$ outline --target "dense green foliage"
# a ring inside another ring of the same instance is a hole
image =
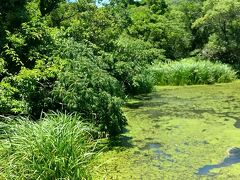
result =
[[[219,62],[214,63],[209,61],[203,60],[199,60],[192,58],[187,58],[189,59],[184,59],[180,61],[176,61],[168,63],[160,63],[155,65],[152,69],[156,78],[156,83],[159,85],[185,85],[204,84],[223,83],[230,82],[236,79],[236,72],[229,66],[225,64],[223,64]]]
[[[46,171],[38,169],[43,167],[34,166],[26,167],[27,165],[20,156],[28,158],[36,153],[32,151],[23,152],[29,145],[22,139],[29,138],[32,146],[39,139],[43,145],[47,146],[53,142],[43,140],[49,135],[53,141],[58,139],[52,126],[63,128],[56,119],[64,119],[63,126],[71,126],[64,121],[74,122],[79,118],[63,116],[58,117],[50,116],[42,118],[50,112],[57,112],[69,114],[74,113],[83,121],[89,123],[103,136],[115,136],[120,134],[127,123],[121,108],[127,96],[151,92],[156,81],[160,84],[196,84],[220,82],[228,82],[236,78],[235,73],[229,66],[217,62],[231,64],[235,68],[240,67],[240,30],[240,16],[240,0],[142,0],[138,1],[130,0],[110,0],[108,4],[97,6],[94,0],[2,0],[0,4],[0,117],[26,117],[30,121],[43,121],[38,124],[23,122],[12,127],[17,134],[10,134],[15,140],[19,139],[21,144],[15,144],[16,148],[12,149],[8,146],[11,142],[6,139],[5,151],[10,154],[8,158],[3,159],[7,165],[4,169],[4,174],[14,179],[17,175],[20,179],[36,179],[43,173],[43,179],[62,177],[63,165],[58,166],[54,160],[55,165]],[[80,178],[86,176],[85,169],[78,170],[76,166],[66,169],[66,176]],[[86,127],[81,125],[78,129],[67,129],[65,133],[75,137],[75,130],[79,130],[80,134],[76,138],[86,137],[80,131]],[[202,57],[197,61],[191,60],[174,61],[181,59],[195,56]],[[17,158],[15,171],[11,164],[14,158]],[[37,140],[30,138],[31,134],[36,133]],[[53,175],[52,168],[60,168]],[[81,156],[76,152],[71,152],[73,156]],[[53,129],[44,130],[49,124]],[[47,147],[36,144],[35,148]],[[202,62],[200,59],[211,59]],[[81,144],[77,144],[74,148],[78,148]],[[19,171],[19,176],[15,173]]]
[[[57,114],[53,115],[49,115],[38,123],[34,123],[26,119],[19,119],[14,122],[6,122],[0,124],[0,131],[5,133],[1,133],[0,162],[0,167],[1,171],[0,175],[0,179],[79,179],[90,178],[90,170],[88,166],[89,162],[94,154],[94,150],[96,145],[91,135],[93,130],[89,125],[84,123],[75,115],[68,116],[64,114]]]
[[[61,110],[69,112],[77,112],[100,128],[101,131],[106,132],[112,135],[119,134],[126,123],[125,118],[122,113],[121,109],[122,102],[121,98],[123,93],[120,85],[118,81],[112,76],[95,64],[90,58],[83,56],[79,56],[79,57],[71,59],[67,61],[65,66],[62,71],[58,73],[58,77],[52,92],[54,97],[55,102],[61,103]]]
[[[167,59],[172,60],[198,54],[211,59],[233,64],[237,67],[239,60],[239,34],[238,30],[239,20],[239,2],[231,0],[215,1],[204,1],[194,0],[190,2],[185,0],[176,1],[164,0],[151,1],[147,0],[139,1],[117,1],[113,0],[105,6],[97,7],[92,0],[87,1],[81,0],[72,2],[61,0],[40,0],[18,1],[13,0],[2,2],[0,6],[0,33],[0,113],[4,115],[28,115],[33,119],[38,119],[43,112],[58,111],[80,114],[86,121],[91,122],[102,131],[113,136],[120,133],[127,121],[121,112],[121,106],[126,95],[133,95],[150,92],[154,84],[154,79],[149,67],[154,61],[163,62]]]
[[[239,32],[240,25],[240,21],[239,17],[240,13],[240,4],[239,0],[205,0],[203,8],[203,15],[199,18],[193,23],[193,27],[199,28],[199,30],[207,32],[208,36],[208,42],[204,46],[202,50],[202,54],[208,58],[220,60],[227,63],[238,65],[240,61],[240,48],[239,50],[240,44],[240,30]]]

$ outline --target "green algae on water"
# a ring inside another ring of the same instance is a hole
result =
[[[240,164],[236,163],[221,167],[211,169],[206,173],[202,175],[198,173],[199,169],[208,165],[216,165],[220,163],[227,157],[229,149],[236,147],[240,149],[240,130],[238,125],[240,124],[240,81],[227,84],[187,86],[175,87],[177,86],[156,87],[154,92],[145,97],[134,99],[129,101],[124,109],[128,121],[127,132],[123,134],[122,142],[124,149],[119,146],[114,147],[109,151],[103,152],[97,160],[99,165],[95,170],[94,179],[185,179],[238,179],[240,176]]]

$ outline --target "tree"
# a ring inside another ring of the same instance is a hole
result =
[[[220,60],[227,63],[236,64],[240,64],[240,33],[239,29],[240,29],[240,0],[208,0],[204,2],[203,10],[205,14],[196,20],[193,24],[193,28],[198,28],[202,31],[208,31],[208,38],[209,36],[208,42],[205,46],[202,52],[203,55],[208,57],[208,58]]]
[[[146,4],[153,13],[162,15],[167,12],[168,8],[168,6],[165,0],[147,0],[143,1],[143,4]]]
[[[57,8],[60,2],[65,2],[65,0],[40,0],[39,6],[42,16],[44,16],[48,14],[52,11]]]
[[[144,41],[148,41],[152,43],[156,48],[163,49],[165,50],[166,57],[173,59],[180,58],[186,56],[189,50],[191,39],[191,33],[187,27],[185,20],[185,15],[180,11],[175,9],[167,11],[163,14],[157,14],[153,13],[151,9],[145,5],[143,6],[135,7],[131,7],[129,11],[130,11],[132,21],[132,25],[128,27],[128,32],[132,37],[143,39]]]
[[[169,6],[174,10],[181,11],[184,15],[184,21],[186,25],[186,29],[190,32],[191,32],[192,36],[191,46],[191,50],[196,50],[194,49],[202,48],[205,43],[207,42],[208,38],[208,36],[206,30],[204,31],[199,31],[199,29],[194,27],[192,27],[193,22],[194,22],[199,18],[202,16],[202,11],[203,1],[205,0],[190,0],[192,1],[186,0],[180,0],[178,1],[173,1]]]

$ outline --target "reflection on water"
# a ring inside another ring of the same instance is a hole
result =
[[[164,158],[169,161],[170,161],[174,162],[173,161],[170,154],[168,154],[161,150],[161,149],[159,148],[163,146],[159,143],[147,143],[144,147],[140,148],[139,149],[143,151],[148,150],[152,150],[152,152],[156,155]]]
[[[145,151],[143,150],[157,149],[161,147],[161,144],[159,143],[149,143],[147,144],[143,147],[139,149],[142,150]]]
[[[237,147],[230,149],[228,153],[230,154],[221,162],[221,163],[213,165],[207,165],[201,168],[199,168],[197,174],[200,175],[205,175],[209,173],[212,169],[220,168],[230,166],[233,164],[240,163],[240,148],[235,148]]]

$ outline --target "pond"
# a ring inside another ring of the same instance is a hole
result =
[[[240,128],[240,80],[236,82],[225,84],[194,86],[177,86],[156,87],[153,93],[146,95],[139,96],[129,101],[123,109],[128,120],[128,125],[126,128],[126,132],[122,134],[109,150],[102,152],[97,160],[98,165],[94,170],[94,179],[188,179],[238,179],[240,176]]]

